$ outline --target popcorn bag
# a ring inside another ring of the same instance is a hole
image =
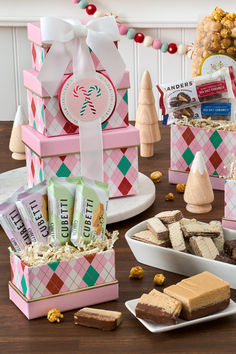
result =
[[[192,76],[194,77],[199,75],[213,72],[225,66],[233,66],[235,71],[236,65],[236,13],[230,12],[226,12],[218,7],[217,6],[210,16],[206,16],[200,23],[197,28],[197,34],[192,66]]]

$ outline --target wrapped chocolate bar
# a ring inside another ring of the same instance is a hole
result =
[[[204,102],[211,102],[221,99],[236,98],[236,91],[235,80],[232,67],[225,67],[211,74],[205,75],[188,80],[178,82],[156,85],[160,93],[160,106],[163,115],[168,114],[180,109],[194,106],[199,103]]]
[[[17,198],[19,194],[23,192],[24,188],[23,187],[16,192],[9,198],[4,202],[0,204],[0,222],[5,232],[13,246],[15,250],[19,252],[23,250],[25,246],[31,244],[31,241],[29,235],[22,219],[17,208],[16,203]]]
[[[48,184],[48,201],[49,223],[49,229],[50,235],[52,239],[53,244],[58,245],[63,245],[70,241],[71,228],[72,224],[73,216],[74,204],[76,184],[81,182],[81,177],[61,178],[52,177]]]
[[[236,53],[236,13],[223,11],[220,7],[216,7],[210,16],[204,17],[197,27],[197,34],[192,66],[192,77],[203,74],[205,72],[211,72],[217,70],[223,66],[235,65]]]
[[[109,195],[108,184],[103,182],[95,181],[82,177],[81,179],[81,183],[76,185],[76,194],[72,230],[71,237],[71,241],[75,246],[79,246],[82,240],[86,244],[98,239],[104,240],[106,228],[107,210]]]
[[[185,117],[190,118],[188,119],[198,118],[203,119],[201,118],[206,118],[206,119],[210,117],[214,120],[226,120],[230,121],[232,117],[232,113],[231,104],[230,102],[212,102],[210,103],[204,103],[174,111],[170,115],[170,119],[174,118],[181,119]]]
[[[18,195],[16,203],[19,212],[23,220],[29,234],[32,242],[36,242],[47,243],[49,233],[48,228],[48,207],[47,188],[46,181],[41,183],[30,189],[29,189]]]

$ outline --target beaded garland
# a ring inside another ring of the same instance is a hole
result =
[[[130,28],[125,24],[119,23],[117,16],[115,16],[117,22],[119,27],[119,31],[122,36],[126,36],[128,39],[133,40],[137,43],[143,43],[145,47],[151,47],[156,50],[160,50],[163,53],[175,54],[184,55],[186,54],[190,59],[192,59],[194,48],[194,42],[188,45],[171,43],[164,42],[162,43],[160,39],[154,39],[150,36],[146,36],[141,32],[136,32],[135,28]],[[101,17],[106,16],[102,11],[97,9],[97,7],[93,4],[88,2],[88,0],[72,0],[73,3],[78,4],[79,8],[85,10],[88,15],[92,15],[97,18],[97,17]]]

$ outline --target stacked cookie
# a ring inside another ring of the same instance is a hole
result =
[[[199,222],[194,219],[190,220],[184,219],[181,211],[177,210],[167,211],[159,213],[146,222],[147,230],[142,231],[135,234],[131,237],[137,240],[153,244],[164,247],[170,247],[177,251],[190,253],[201,257],[223,261],[234,264],[236,264],[236,239],[234,242],[228,241],[224,242],[224,236],[221,222],[217,221],[212,221],[208,224]]]

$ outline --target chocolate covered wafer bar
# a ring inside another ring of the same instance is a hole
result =
[[[25,246],[31,244],[31,240],[29,236],[28,232],[21,217],[16,205],[16,201],[19,194],[25,189],[21,188],[9,198],[4,202],[0,204],[0,222],[6,234],[9,239],[15,250],[19,252],[23,250]]]
[[[181,224],[183,233],[185,237],[197,236],[210,237],[217,237],[220,235],[220,231],[218,225],[214,225],[204,224],[201,223],[196,221],[197,222],[189,222],[182,224],[184,223]]]
[[[166,211],[158,213],[158,214],[154,216],[160,219],[160,220],[166,224],[170,224],[178,221],[182,219],[183,217],[182,212],[178,210],[174,210],[172,211]]]
[[[194,254],[198,256],[211,259],[215,259],[218,254],[219,256],[219,252],[216,247],[214,243],[211,238],[207,237],[197,236],[199,237],[193,236],[195,237],[191,237],[189,241],[190,242],[191,250],[192,248]]]
[[[36,242],[47,243],[49,233],[48,226],[48,208],[47,187],[46,180],[32,188],[28,189],[22,193],[18,195],[16,203],[17,207],[27,229],[30,236],[32,242]]]
[[[178,251],[185,252],[186,252],[186,246],[182,231],[180,226],[180,222],[176,222],[168,225],[170,242],[171,242],[172,248]]]
[[[122,320],[122,314],[121,312],[98,309],[90,308],[85,307],[74,314],[74,322],[76,325],[80,325],[88,327],[96,328],[100,329],[104,331],[108,331],[116,329],[120,324]]]
[[[75,246],[79,246],[81,241],[85,242],[87,244],[98,239],[103,240],[105,235],[106,228],[107,212],[108,203],[109,197],[108,184],[103,182],[96,181],[83,177],[81,179],[81,183],[76,186],[75,206],[74,210],[73,223],[71,237],[71,241]]]
[[[142,319],[152,321],[156,323],[176,324],[179,315],[182,308],[182,304],[181,301],[175,299],[154,289],[148,294],[143,294],[139,300],[137,305],[135,309],[136,316]]]
[[[170,242],[168,238],[168,240],[161,240],[155,235],[150,231],[149,230],[145,230],[137,233],[132,236],[132,238],[137,240],[140,241],[157,245],[159,246],[168,247],[170,246]]]
[[[148,229],[160,240],[164,240],[168,239],[169,235],[168,229],[166,227],[162,222],[161,220],[156,217],[149,219],[146,224]]]
[[[222,253],[224,249],[224,235],[222,225],[220,221],[219,221],[214,220],[209,223],[210,225],[214,225],[219,227],[220,235],[218,237],[214,238],[213,237],[213,241],[215,245],[219,252],[220,253]]]

